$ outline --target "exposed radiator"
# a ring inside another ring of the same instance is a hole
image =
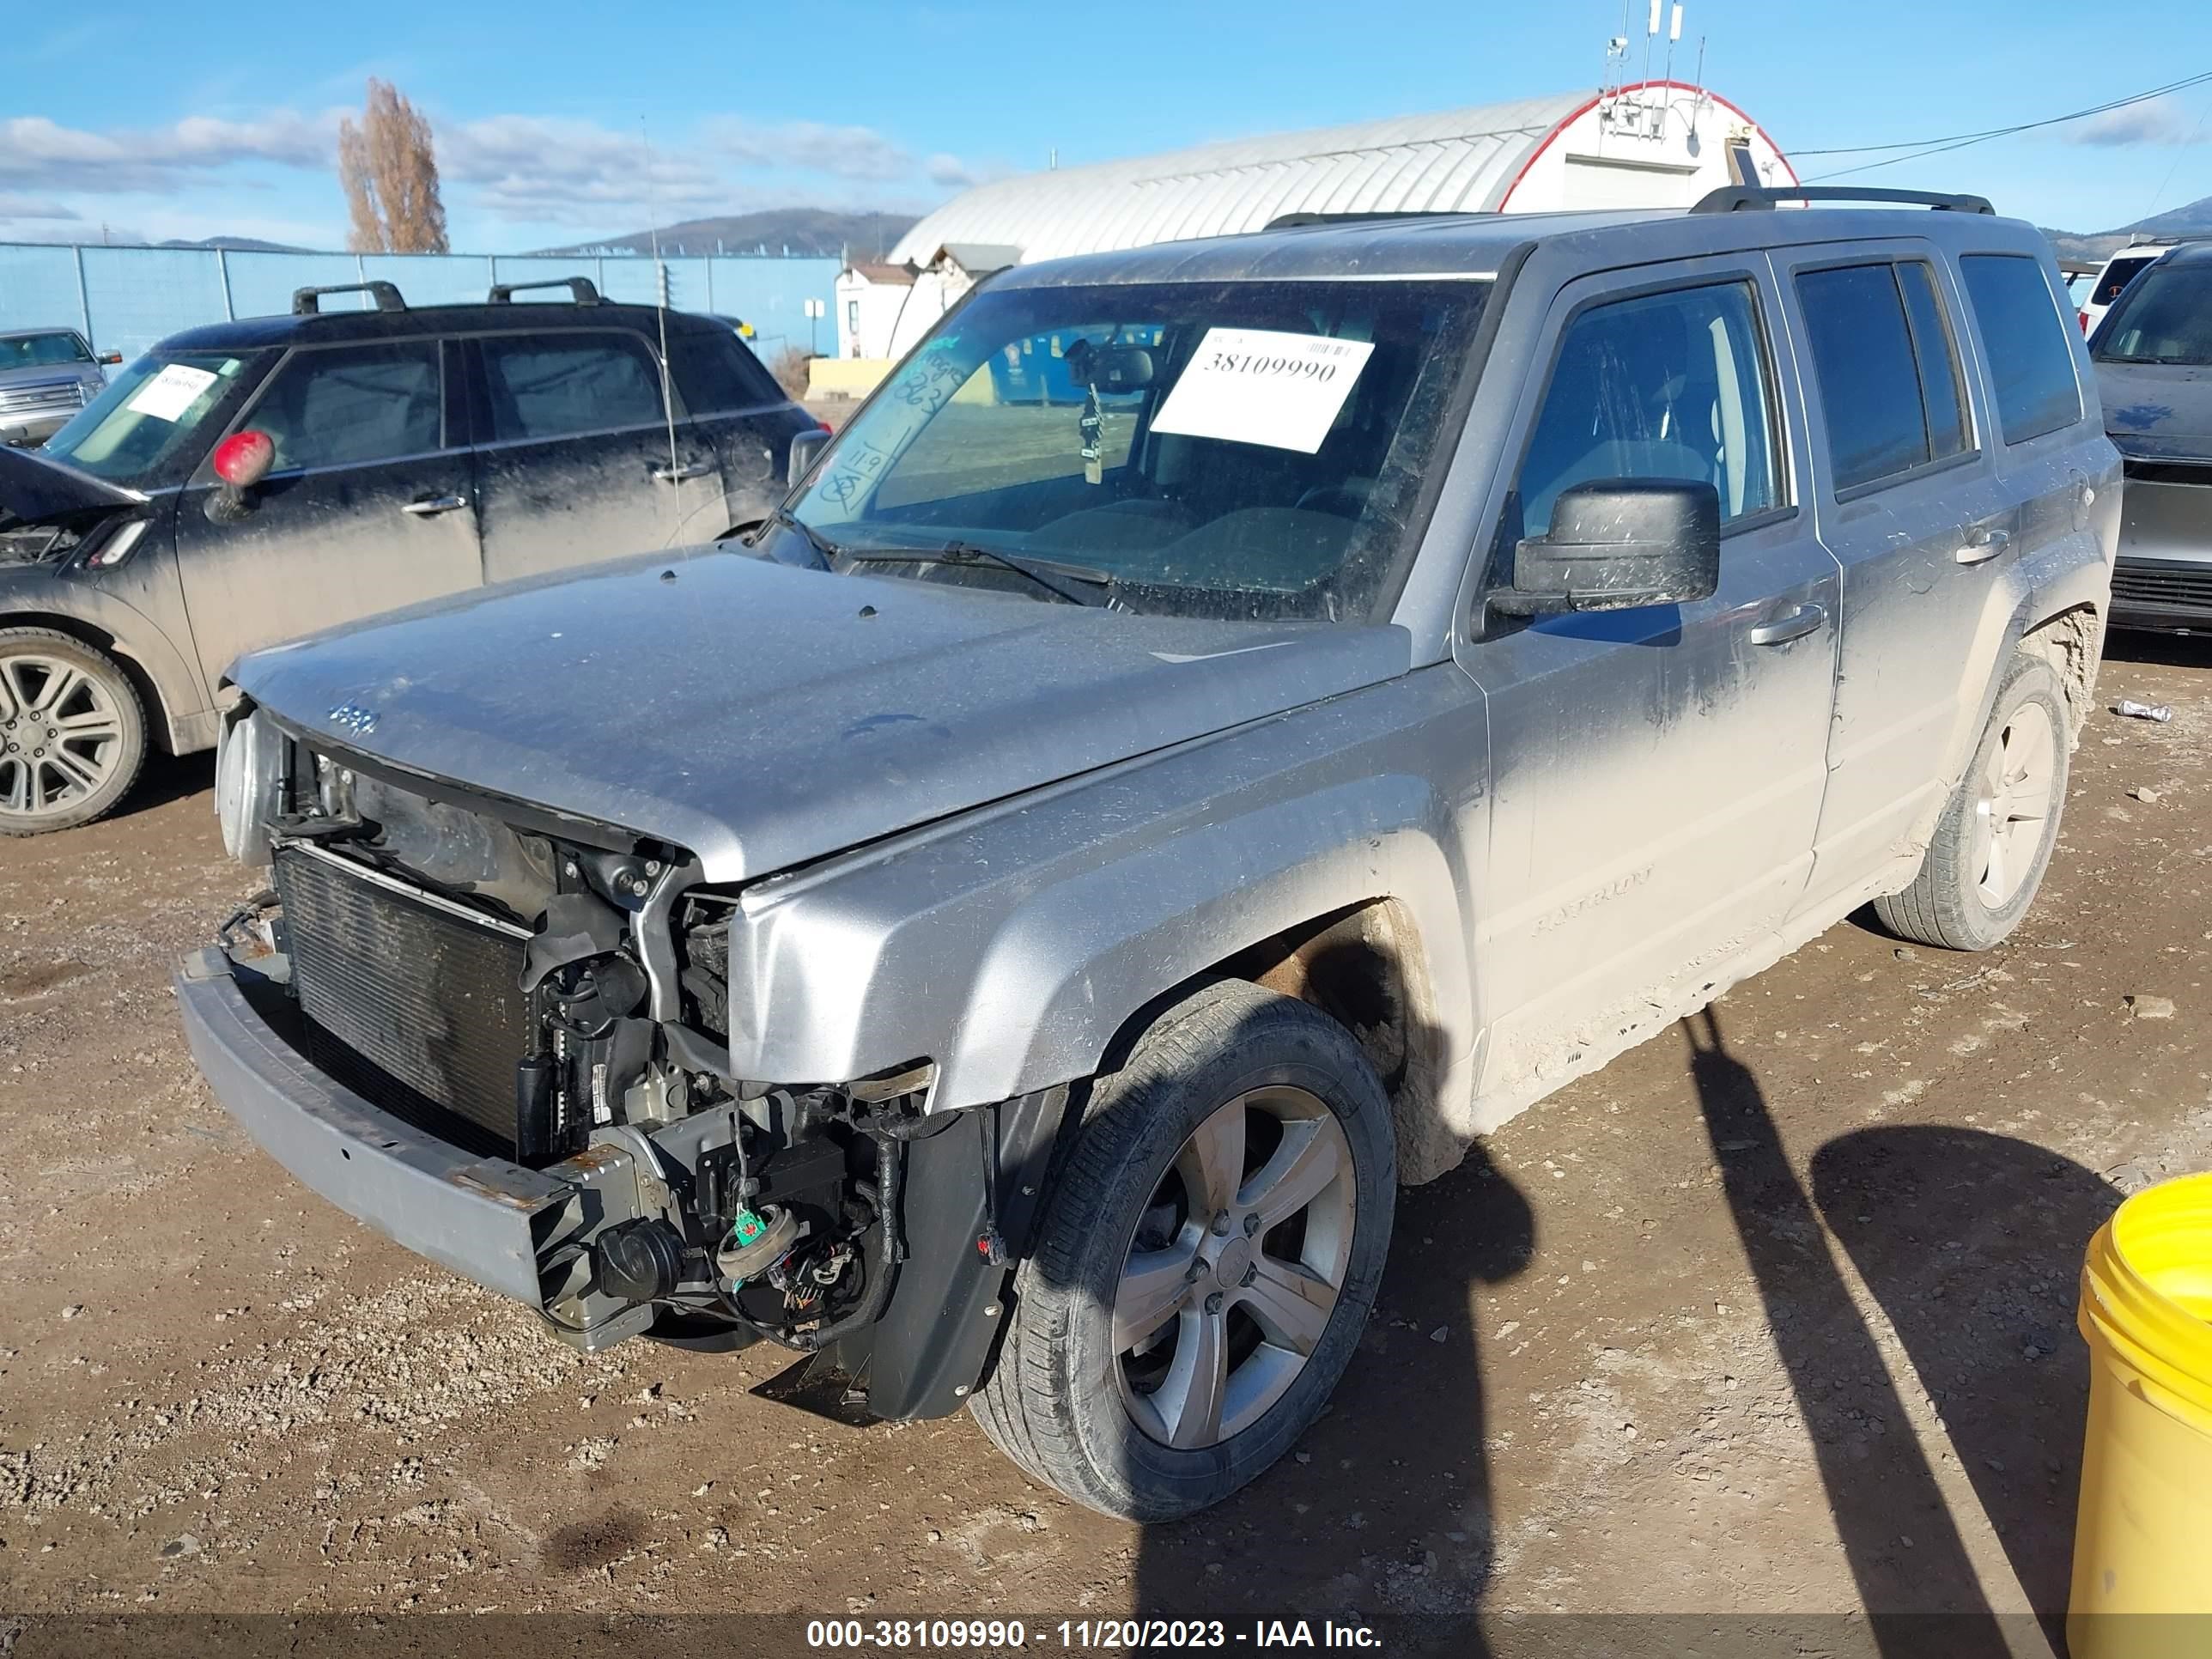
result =
[[[311,1030],[313,1056],[357,1091],[420,1126],[476,1150],[516,1155],[517,1064],[532,1050],[533,1028],[527,999],[520,988],[526,939],[496,924],[467,916],[346,866],[332,856],[286,846],[276,854],[275,878],[290,946],[294,984]]]

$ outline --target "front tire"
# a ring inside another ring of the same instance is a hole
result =
[[[146,753],[145,717],[139,696],[128,677],[111,657],[69,635],[41,627],[0,628],[0,835],[21,836],[46,833],[89,823],[110,811],[129,791],[140,772]]]
[[[1241,981],[1209,985],[1164,1014],[1138,1042],[1125,1066],[1099,1084],[1048,1203],[1036,1251],[1018,1273],[1014,1310],[996,1365],[971,1406],[993,1443],[1030,1474],[1093,1510],[1145,1523],[1175,1519],[1220,1502],[1273,1465],[1317,1417],[1351,1357],[1374,1303],[1387,1250],[1395,1192],[1395,1149],[1385,1091],[1350,1033],[1316,1008]]]
[[[1908,939],[1942,948],[1972,951],[1991,949],[2011,933],[2033,903],[2055,845],[2069,778],[2069,711],[2064,690],[2047,663],[2023,655],[2012,659],[1970,765],[1947,805],[1912,886],[1875,902],[1875,914],[1886,928]]]

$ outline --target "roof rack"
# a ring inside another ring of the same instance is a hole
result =
[[[1426,217],[1454,217],[1479,216],[1474,210],[1411,210],[1352,212],[1295,211],[1275,216],[1262,228],[1266,231],[1328,225],[1343,225],[1398,221]]]
[[[396,285],[387,281],[378,280],[356,283],[295,289],[291,299],[291,314],[295,316],[319,315],[320,296],[343,293],[367,293],[372,296],[375,309],[383,312],[404,311],[409,308]]]
[[[2179,246],[2190,243],[2212,240],[2212,232],[2177,232],[2173,233],[2136,233],[2122,250],[2148,246]]]
[[[1869,187],[1840,186],[1802,186],[1774,187],[1734,185],[1714,189],[1688,210],[1692,214],[1725,213],[1751,210],[1771,210],[1784,202],[1854,202],[1925,206],[1934,210],[1993,215],[1995,210],[1989,200],[1979,196]]]
[[[568,288],[574,303],[580,305],[596,305],[603,303],[600,294],[590,280],[581,276],[523,283],[494,283],[488,292],[488,304],[508,304],[515,293],[556,288]]]

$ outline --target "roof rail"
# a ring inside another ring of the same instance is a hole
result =
[[[409,308],[397,287],[388,281],[377,280],[356,283],[295,289],[292,295],[291,313],[295,316],[316,315],[319,313],[319,297],[328,295],[358,292],[371,295],[377,310],[384,312],[404,311]]]
[[[1350,212],[1295,211],[1278,216],[1262,228],[1266,231],[1328,225],[1340,225],[1389,222],[1425,217],[1451,217],[1480,216],[1479,210],[1457,209],[1442,210],[1413,210]]]
[[[521,283],[495,283],[489,289],[488,304],[507,304],[517,292],[556,288],[568,288],[574,303],[580,305],[597,305],[603,302],[600,294],[590,280],[582,276]]]
[[[2176,232],[2172,233],[2138,233],[2132,236],[2126,247],[2130,248],[2147,246],[2179,246],[2193,242],[2212,240],[2212,232]]]
[[[1851,202],[1919,205],[1936,210],[1994,215],[1993,205],[1980,196],[1882,188],[1847,186],[1802,186],[1774,187],[1734,185],[1714,189],[1688,210],[1692,214],[1726,213],[1750,210],[1771,210],[1784,202]]]

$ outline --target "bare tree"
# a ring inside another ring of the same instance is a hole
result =
[[[447,252],[449,248],[430,125],[392,85],[373,77],[368,80],[366,106],[359,126],[349,118],[340,120],[337,155],[341,181],[347,196],[351,225],[348,246],[354,252]]]

